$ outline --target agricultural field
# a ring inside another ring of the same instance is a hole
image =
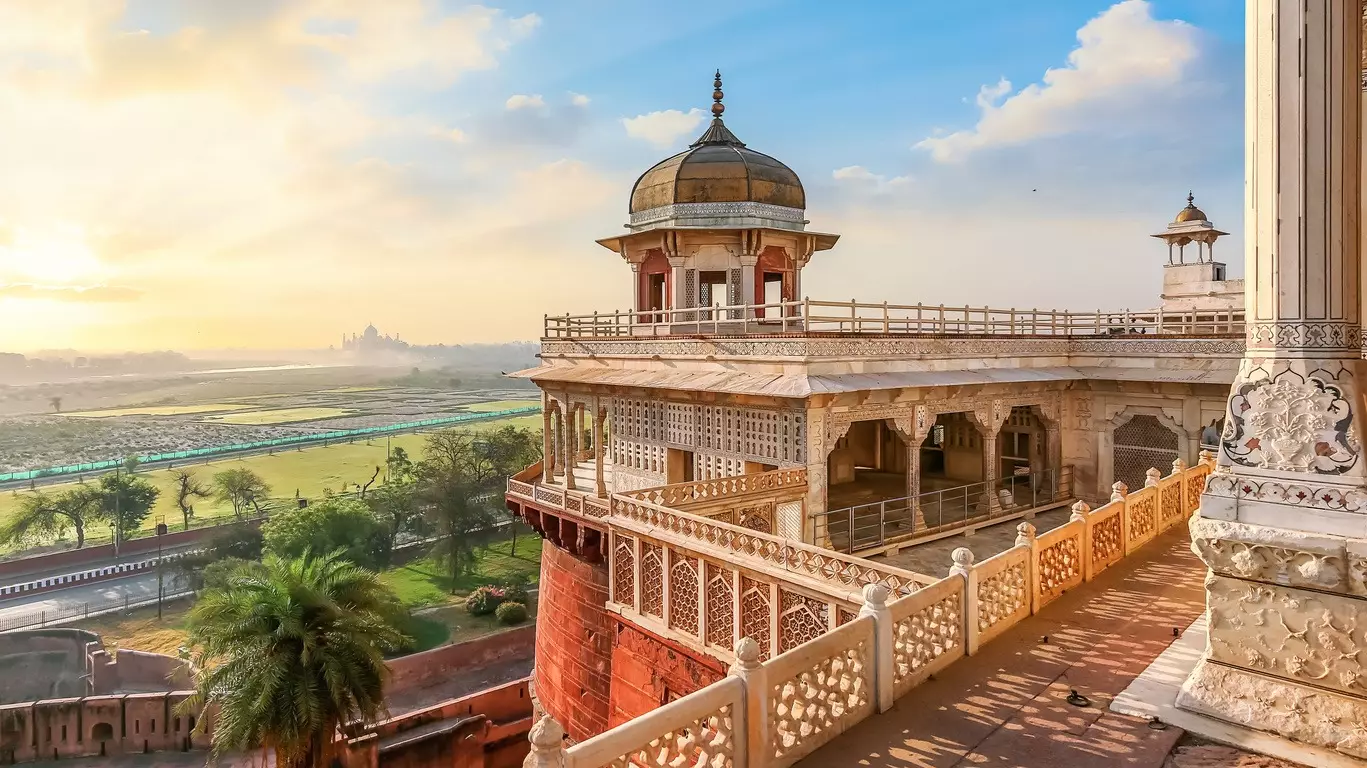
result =
[[[158,402],[58,413],[0,418],[0,473],[98,461],[316,434],[330,431],[369,428],[540,404],[523,389],[471,390],[466,391],[356,385],[299,392],[260,392],[184,402]],[[210,387],[217,394],[222,387]]]
[[[377,467],[383,471],[388,449],[403,448],[414,460],[421,457],[425,439],[422,433],[409,433],[329,445],[282,449],[272,453],[214,460],[188,462],[174,467],[141,469],[137,472],[161,491],[152,513],[143,523],[143,529],[150,531],[161,518],[175,531],[183,522],[174,497],[175,469],[190,469],[207,485],[214,474],[232,468],[248,468],[259,474],[272,488],[271,496],[277,498],[309,497],[318,498],[328,491],[343,492],[370,480]],[[508,425],[540,430],[541,417],[535,414],[462,424],[455,427],[464,431],[481,431],[501,428]],[[196,523],[233,515],[231,505],[212,499],[199,499],[194,505]],[[0,491],[0,527],[15,512],[26,490]],[[103,526],[87,530],[88,539],[108,538],[109,533]],[[74,485],[67,483],[40,487],[41,492],[59,493]]]
[[[331,407],[298,407],[225,414],[209,416],[206,420],[218,423],[246,425],[281,424],[329,419],[354,413],[351,409]]]

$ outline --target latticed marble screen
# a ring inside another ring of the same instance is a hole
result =
[[[630,606],[635,610],[635,555],[634,548],[635,542],[633,538],[614,534],[613,567],[613,599],[618,603]]]
[[[772,657],[771,610],[770,584],[742,576],[741,583],[742,594],[741,601],[741,638],[748,637],[756,641],[760,650],[760,658],[763,660]]]
[[[743,298],[743,273],[741,269],[736,268],[729,271],[728,284],[729,299],[728,303],[733,306],[738,306],[751,303]],[[736,309],[728,310],[728,319],[740,319],[743,310]]]
[[[641,586],[641,602],[640,611],[644,614],[663,619],[664,611],[663,577],[664,573],[663,552],[659,545],[642,541]]]
[[[1165,474],[1179,454],[1179,436],[1151,414],[1137,414],[1113,431],[1113,473],[1116,480],[1123,482],[1131,489],[1144,488],[1145,474],[1149,468],[1157,468]]]
[[[780,589],[780,601],[781,611],[779,621],[780,639],[778,652],[783,653],[818,637],[828,631],[830,622],[829,607],[825,602],[796,593]]]
[[[805,415],[802,411],[653,401],[634,398],[613,398],[609,409],[612,461],[622,466],[653,472],[663,472],[668,446],[695,452],[695,479],[704,480],[743,474],[746,461],[764,464],[793,466],[805,463]]]
[[[669,601],[670,613],[669,626],[694,636],[699,635],[699,591],[698,560],[677,554],[671,550],[670,555],[671,563],[669,591]]]
[[[733,572],[708,562],[705,569],[707,579],[705,593],[706,607],[706,643],[730,651],[734,648],[734,619],[737,607],[734,599],[733,588]]]

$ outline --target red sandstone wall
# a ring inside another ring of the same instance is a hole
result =
[[[695,654],[676,644],[647,631],[628,621],[617,617],[612,651],[611,664],[612,673],[609,725],[613,727],[658,708],[663,704],[694,692],[723,678],[727,671],[718,661],[702,654]]]
[[[67,567],[77,570],[94,562],[106,560],[114,557],[113,543],[8,560],[0,562],[0,577],[12,577],[5,582],[25,580],[20,577],[26,574],[41,572]],[[167,534],[161,537],[161,547],[165,549],[187,544],[212,537],[225,530],[225,526],[239,523],[223,524]],[[123,542],[120,552],[122,556],[139,555],[158,552],[157,536],[143,536]],[[255,527],[261,524],[261,520],[255,519],[240,523]]]
[[[436,680],[455,672],[463,672],[481,668],[505,659],[530,658],[534,652],[535,626],[530,624],[463,643],[452,644],[386,661],[391,675],[387,688],[391,693],[432,684]]]
[[[606,565],[584,562],[549,541],[543,541],[536,638],[535,693],[541,706],[562,724],[571,738],[580,741],[607,730],[610,693],[612,626],[605,608],[608,586]]]

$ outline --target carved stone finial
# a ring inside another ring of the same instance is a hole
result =
[[[1214,451],[1206,450],[1202,450],[1199,455],[1199,462],[1202,464],[1214,465],[1216,461],[1216,455]]]
[[[1071,506],[1072,513],[1069,520],[1085,520],[1087,515],[1091,510],[1090,506],[1084,501],[1079,500]]]
[[[1111,496],[1111,501],[1123,501],[1129,490],[1127,485],[1121,481],[1117,481],[1112,485],[1113,492]]]
[[[865,604],[875,607],[880,607],[885,604],[890,593],[888,588],[880,584],[868,584],[863,588],[863,593]]]
[[[1146,471],[1145,487],[1150,487],[1158,485],[1161,479],[1161,472],[1156,468],[1151,468]]]
[[[1015,542],[1015,546],[1029,545],[1034,539],[1036,534],[1036,530],[1034,526],[1027,522],[1022,522],[1017,527],[1018,535]]]
[[[522,768],[558,768],[564,764],[564,731],[561,725],[549,715],[543,715],[531,728],[529,734],[531,750],[524,760]]]
[[[1186,463],[1180,458],[1173,460],[1172,467],[1173,474],[1179,474],[1185,471],[1186,467]]]
[[[739,665],[746,668],[758,666],[761,649],[755,640],[747,636],[740,639],[736,645],[735,650]]]
[[[951,559],[954,564],[949,572],[953,575],[959,575],[967,578],[971,571],[975,557],[972,551],[965,547],[960,547],[953,550],[951,554]]]

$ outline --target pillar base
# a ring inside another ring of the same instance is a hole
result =
[[[1330,748],[1355,758],[1367,758],[1367,700],[1301,685],[1282,679],[1225,665],[1202,658],[1179,691],[1176,704],[1180,708],[1257,730],[1271,732],[1302,743]]]

